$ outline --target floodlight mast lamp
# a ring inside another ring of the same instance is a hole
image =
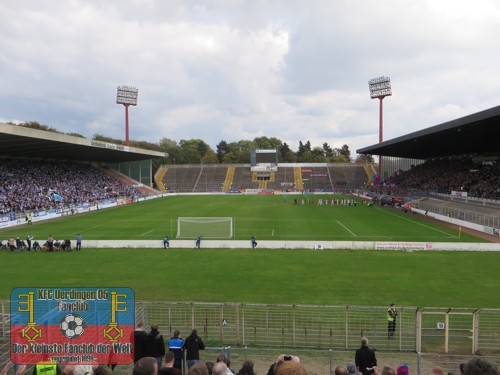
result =
[[[126,139],[125,144],[129,147],[129,126],[128,107],[131,105],[136,106],[137,104],[138,93],[138,89],[134,87],[126,86],[119,86],[117,89],[117,98],[116,103],[124,105],[125,109],[126,125]]]
[[[379,143],[383,143],[383,99],[387,96],[391,96],[392,92],[390,78],[383,76],[369,80],[370,95],[372,99],[379,98]],[[382,163],[382,157],[383,156],[379,155],[379,176],[382,177],[382,170],[383,172]]]

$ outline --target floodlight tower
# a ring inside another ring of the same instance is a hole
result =
[[[137,104],[138,93],[138,89],[134,87],[126,86],[119,86],[117,89],[117,99],[116,104],[122,104],[125,106],[126,128],[126,139],[125,144],[129,147],[129,130],[128,107],[131,105],[136,106]]]
[[[370,95],[372,99],[379,98],[379,143],[383,143],[383,99],[387,96],[391,96],[392,92],[390,78],[383,76],[369,80]],[[381,179],[383,170],[382,165],[382,157],[383,156],[379,155],[379,175]]]

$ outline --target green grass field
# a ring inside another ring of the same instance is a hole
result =
[[[386,305],[389,301],[408,306],[472,307],[500,307],[500,303],[495,297],[499,283],[500,253],[446,252],[340,251],[239,249],[235,250],[209,249],[194,250],[132,249],[85,249],[81,252],[63,253],[12,253],[6,250],[0,251],[0,299],[8,299],[12,288],[27,286],[43,287],[116,286],[134,288],[137,300],[279,303],[333,305]],[[167,233],[174,239],[177,216],[232,216],[235,221],[235,239],[248,239],[254,233],[258,239],[350,240],[480,242],[478,238],[463,234],[459,239],[457,231],[424,221],[417,215],[406,214],[390,209],[357,205],[353,207],[294,205],[290,196],[285,204],[279,196],[222,196],[194,197],[174,197],[77,215],[35,225],[0,231],[0,238],[31,235],[42,240],[50,234],[57,238],[74,237],[80,232],[87,239],[160,239]]]
[[[48,222],[39,222],[31,227],[23,226],[16,228],[1,230],[0,235],[4,239],[10,236],[25,238],[29,234],[39,240],[45,241],[49,234],[58,239],[75,238],[77,233],[81,233],[85,239],[131,239],[160,240],[167,234],[172,238],[176,238],[178,217],[232,217],[234,221],[234,239],[249,239],[253,235],[262,240],[316,240],[361,241],[478,242],[484,241],[466,234],[459,235],[459,231],[424,221],[417,215],[407,214],[394,210],[377,206],[371,207],[359,204],[355,207],[350,206],[312,205],[300,205],[303,196],[288,197],[285,204],[281,196],[241,196],[196,196],[172,197],[147,201],[123,207],[118,207],[91,213],[72,216]],[[293,205],[293,198],[299,199],[299,204]]]

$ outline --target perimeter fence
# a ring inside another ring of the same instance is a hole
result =
[[[360,337],[369,337],[369,346],[376,349],[380,367],[387,366],[393,367],[405,363],[413,368],[412,373],[428,373],[435,363],[452,372],[457,372],[458,365],[476,355],[482,355],[492,363],[500,364],[500,309],[421,308],[408,306],[397,307],[398,314],[395,338],[387,338],[387,307],[377,306],[328,306],[272,304],[178,302],[135,301],[136,322],[143,321],[146,327],[156,323],[166,340],[176,328],[185,338],[195,327],[208,348],[202,354],[202,361],[215,361],[218,352],[223,352],[232,359],[236,372],[246,358],[253,360],[258,374],[264,374],[277,355],[284,353],[298,355],[307,369],[318,374],[331,374],[336,365],[345,365],[354,359],[354,350],[360,346]],[[0,359],[2,363],[9,357],[10,327],[10,301],[0,301]]]

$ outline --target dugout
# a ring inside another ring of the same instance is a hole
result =
[[[35,129],[10,124],[0,123],[0,157],[4,158],[27,159],[44,159],[66,161],[71,161],[88,164],[98,167],[111,168],[148,187],[152,187],[152,159],[165,157],[165,153],[89,139],[54,132]]]

